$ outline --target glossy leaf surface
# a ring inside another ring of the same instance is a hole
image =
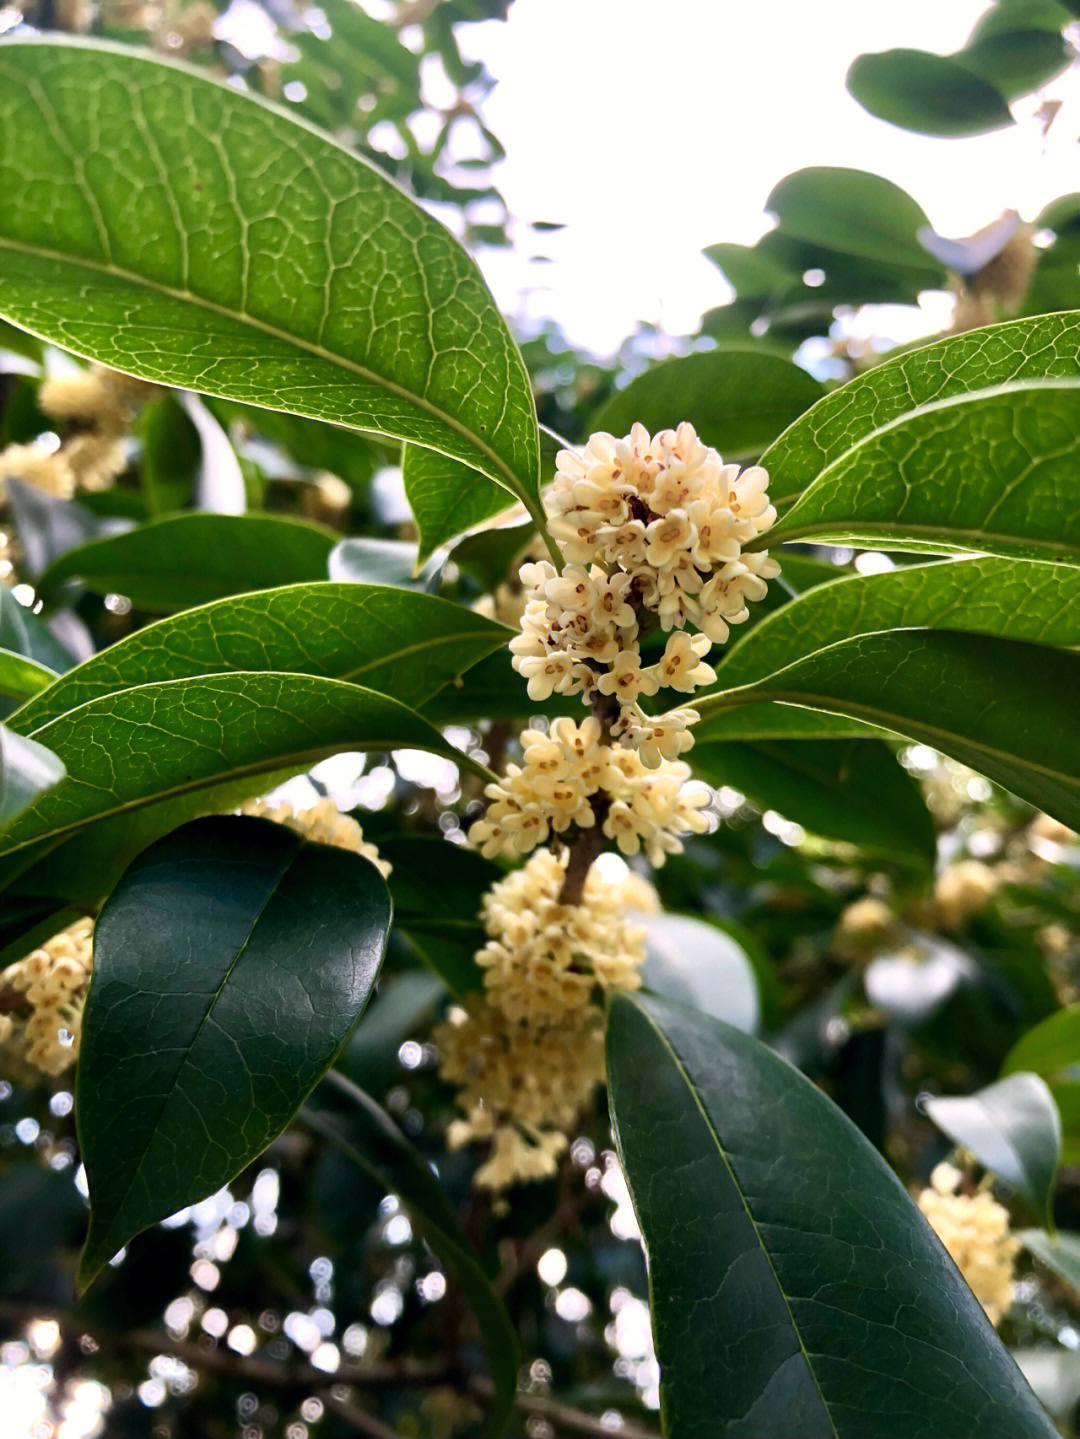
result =
[[[432,596],[387,587],[328,582],[286,587],[223,600],[146,626],[78,666],[12,717],[14,729],[25,734],[86,702],[143,684],[234,671],[296,672],[361,683],[411,706],[421,704],[457,675],[505,644],[510,632],[466,608]]]
[[[330,530],[299,520],[266,514],[237,516],[202,513],[185,513],[168,516],[118,535],[108,536],[68,550],[43,573],[38,586],[44,594],[54,590],[62,581],[76,576],[94,592],[125,594],[137,607],[156,612],[174,611],[243,592],[324,578],[336,537]]]
[[[682,1439],[771,1439],[778,1434],[802,1439],[939,1439],[939,1435],[987,1432],[1048,1439],[1055,1431],[978,1305],[908,1195],[873,1147],[815,1086],[764,1045],[728,1026],[655,998],[616,997],[611,1006],[608,1047],[609,1093],[618,1146],[647,1249],[665,1431]]]
[[[0,830],[6,830],[41,798],[58,785],[66,777],[63,761],[44,745],[12,732],[7,726],[0,724]]]
[[[79,1268],[83,1288],[135,1233],[227,1183],[281,1132],[336,1055],[366,1004],[382,961],[391,915],[390,898],[375,866],[349,851],[308,843],[287,828],[232,815],[199,820],[169,835],[138,858],[107,902],[94,928],[94,975],[85,1010],[77,1099],[80,1145],[89,1180],[92,1223]]]
[[[827,467],[837,462],[862,441],[914,411],[964,395],[1003,387],[1015,390],[1038,385],[1046,377],[1080,382],[1080,313],[1070,312],[1008,322],[938,341],[888,360],[830,393],[789,428],[761,458],[770,475],[770,495],[775,502],[789,503]]]
[[[5,853],[46,837],[53,840],[88,823],[242,778],[303,767],[341,750],[425,748],[476,770],[477,766],[443,739],[442,735],[416,713],[387,696],[357,685],[306,675],[264,672],[226,674],[146,684],[92,701],[34,730],[34,739],[52,749],[68,768],[65,782],[17,821],[0,844]]]
[[[531,393],[522,360],[475,265],[450,234],[371,165],[280,110],[173,63],[109,45],[32,38],[5,41],[0,55],[0,191],[6,196],[0,226],[0,314],[71,351],[151,380],[413,440],[465,459],[536,507],[538,440]],[[95,137],[85,164],[69,137]]]
[[[1075,740],[1075,714],[1080,701],[1080,655],[1070,651],[989,636],[948,631],[906,630],[858,637],[829,646],[756,683],[700,701],[699,742],[711,737],[708,718],[733,705],[766,699],[838,713],[874,724],[941,750],[1074,828],[1080,826],[1080,753]]]

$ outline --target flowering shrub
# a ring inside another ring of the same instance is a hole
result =
[[[543,332],[519,346],[464,244],[506,241],[497,191],[445,173],[453,125],[476,116],[485,77],[458,50],[454,25],[502,12],[500,4],[400,5],[386,24],[339,0],[319,15],[276,13],[267,55],[243,60],[213,7],[56,7],[68,41],[19,25],[0,41],[0,1224],[0,1313],[8,1368],[46,1360],[57,1434],[88,1374],[113,1426],[160,1407],[162,1433],[471,1435],[869,1436],[1048,1435],[1073,1421],[1038,1360],[1075,1361],[1080,1106],[1076,1102],[1080,655],[1079,300],[1072,201],[1032,224],[1007,216],[967,242],[943,241],[909,195],[862,171],[804,170],[776,187],[772,248],[714,247],[737,296],[658,364],[639,335],[629,383]],[[947,333],[883,356],[834,335],[826,384],[794,361],[848,300],[909,300],[933,285],[956,297]],[[458,99],[438,117],[422,95],[418,47],[444,65]],[[1037,30],[1059,59],[1064,21],[1050,5]],[[420,206],[425,197],[458,205],[455,234]],[[885,80],[869,89],[878,110],[902,105]],[[386,517],[398,478],[413,518]]]

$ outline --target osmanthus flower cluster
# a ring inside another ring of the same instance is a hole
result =
[[[527,679],[530,698],[543,701],[553,693],[613,696],[621,708],[622,735],[637,747],[648,731],[636,701],[669,687],[687,695],[716,678],[706,659],[712,644],[727,641],[730,626],[748,618],[748,603],[765,597],[767,579],[779,574],[779,564],[765,552],[744,552],[743,547],[772,526],[776,512],[769,502],[765,469],[724,465],[717,452],[701,443],[690,423],[652,436],[639,424],[622,440],[603,433],[592,435],[581,456],[565,449],[558,454],[555,480],[548,493],[549,527],[568,563],[561,576],[548,561],[531,565],[521,572],[529,591],[520,635],[511,642],[515,668]],[[644,665],[639,642],[657,624],[669,637],[659,661]]]
[[[482,918],[489,940],[476,956],[484,974],[484,992],[470,997],[434,1031],[444,1078],[459,1086],[458,1101],[467,1117],[452,1124],[447,1137],[454,1148],[474,1140],[491,1141],[491,1152],[474,1177],[477,1185],[498,1191],[516,1182],[549,1177],[567,1143],[567,1133],[604,1077],[603,992],[637,987],[645,953],[644,931],[627,916],[657,908],[655,890],[637,875],[612,884],[590,869],[579,902],[563,903],[560,898],[568,860],[544,848],[493,886],[483,901]]]
[[[0,452],[0,485],[11,479],[20,480],[56,497],[67,498],[79,492],[106,489],[127,466],[127,440],[140,407],[160,393],[155,386],[97,365],[90,368],[47,378],[38,388],[37,403],[42,413],[68,431],[62,443],[11,444]]]
[[[959,1191],[964,1175],[951,1164],[941,1163],[930,1175],[930,1185],[919,1195],[918,1204],[992,1322],[997,1326],[1011,1307],[1015,1289],[1015,1261],[1021,1247],[1020,1241],[1010,1233],[1009,1214],[984,1186],[970,1194]]]
[[[58,933],[23,959],[5,969],[0,977],[0,1066],[13,1077],[20,1077],[26,1066],[56,1077],[77,1060],[81,1035],[83,1007],[91,975],[93,920],[84,917]]]
[[[560,574],[548,560],[522,564],[525,606],[509,649],[534,701],[577,693],[593,712],[579,724],[565,716],[520,735],[522,758],[486,788],[487,812],[470,827],[469,838],[487,858],[532,856],[522,869],[497,882],[483,903],[482,918],[489,941],[476,956],[486,987],[437,1030],[443,1077],[460,1086],[459,1101],[468,1118],[451,1126],[451,1143],[487,1139],[493,1146],[475,1181],[492,1189],[553,1173],[569,1128],[603,1077],[603,1002],[606,991],[637,986],[645,935],[626,915],[657,903],[651,887],[635,877],[636,895],[606,883],[591,866],[606,840],[656,866],[681,849],[681,837],[707,830],[708,787],[693,784],[682,756],[691,746],[695,712],[687,707],[649,716],[638,702],[668,689],[687,696],[716,678],[705,658],[780,570],[767,554],[742,550],[774,522],[764,469],[726,466],[687,423],[652,436],[639,424],[624,439],[594,434],[581,455],[562,451],[547,499],[550,532],[568,563]],[[659,657],[646,664],[640,645],[654,629],[668,634]]]

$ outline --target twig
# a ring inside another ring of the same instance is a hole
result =
[[[235,1353],[215,1345],[176,1339],[163,1330],[115,1330],[61,1308],[29,1302],[20,1303],[0,1300],[0,1323],[23,1324],[39,1319],[51,1320],[70,1333],[91,1338],[105,1345],[126,1349],[134,1353],[150,1355],[169,1354],[193,1368],[232,1376],[273,1387],[317,1387],[322,1390],[329,1384],[388,1385],[434,1383],[445,1378],[449,1370],[444,1361],[432,1362],[407,1359],[341,1366],[331,1374],[310,1364],[270,1360]]]
[[[659,1433],[626,1420],[617,1428],[586,1412],[544,1396],[519,1394],[515,1404],[522,1412],[539,1416],[572,1433],[604,1439],[659,1439]],[[469,1379],[468,1388],[479,1398],[490,1399],[494,1391],[490,1381],[479,1376]]]

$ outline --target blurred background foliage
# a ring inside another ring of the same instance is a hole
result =
[[[1059,1229],[1080,1231],[1080,839],[927,747],[842,738],[715,745],[713,830],[654,876],[666,910],[694,918],[651,962],[677,966],[689,997],[728,1016],[736,1004],[849,1114],[916,1193],[955,1146],[926,1110],[926,1096],[966,1096],[1021,1068],[1045,1077],[1062,1116],[1063,1152],[1052,1208]],[[50,1081],[12,1063],[0,1085],[0,1398],[10,1435],[323,1439],[355,1434],[441,1439],[476,1433],[486,1399],[478,1334],[456,1277],[441,1266],[405,1211],[327,1133],[348,1137],[356,1116],[332,1085],[317,1090],[310,1114],[231,1186],[135,1241],[102,1283],[72,1308],[72,1266],[86,1226],[68,1072]],[[526,1369],[518,1430],[534,1439],[577,1433],[659,1432],[641,1247],[603,1112],[582,1123],[558,1178],[496,1203],[469,1188],[475,1158],[443,1146],[453,1095],[439,1079],[429,1031],[450,997],[436,973],[467,965],[480,931],[470,927],[493,867],[447,845],[479,810],[478,787],[446,763],[402,755],[324,765],[287,792],[299,805],[330,792],[394,864],[395,932],[379,995],[345,1050],[339,1068],[383,1103],[437,1173],[520,1333]],[[809,168],[779,181],[767,202],[776,224],[755,246],[717,242],[707,251],[734,291],[690,336],[638,332],[608,359],[576,352],[553,321],[520,337],[543,425],[571,441],[639,419],[656,428],[687,416],[726,459],[752,459],[827,387],[880,362],[887,343],[850,339],[863,306],[915,303],[927,289],[951,292],[955,333],[1003,318],[1080,307],[1080,195],[1065,195],[1032,218],[1008,213],[972,238],[940,237],[912,197],[876,174]],[[164,582],[132,597],[109,568],[58,562],[95,540],[183,510],[299,516],[323,528],[311,553],[268,554],[279,579],[323,578],[332,545],[339,576],[424,586],[473,604],[495,588],[500,616],[513,612],[512,564],[530,538],[526,528],[485,530],[436,555],[415,579],[416,534],[393,447],[314,421],[168,392],[140,405],[109,478],[57,496],[16,481],[5,490],[0,635],[4,645],[60,670],[175,606]],[[461,53],[462,28],[504,15],[511,0],[396,0],[370,15],[351,0],[176,3],[172,0],[39,0],[2,12],[8,23],[137,42],[196,63],[293,109],[378,165],[429,206],[474,250],[519,243],[530,217],[509,216],[492,171],[503,150],[482,117],[490,76]],[[954,142],[1009,119],[1008,102],[1049,85],[1040,124],[1053,121],[1053,79],[1075,61],[1072,5],[997,3],[956,56],[896,51],[855,61],[850,89],[875,115]],[[1080,1433],[1080,1262],[1049,1245],[1024,1197],[999,1186],[1016,1229],[1033,1228],[1000,1329],[1066,1434]],[[0,328],[0,447],[69,445],[81,429],[42,410],[38,389],[68,363],[15,330]],[[869,573],[906,562],[901,556],[808,546],[777,588],[777,601],[845,570]],[[490,660],[489,719],[442,710],[497,762],[514,740],[505,655]],[[0,920],[5,963],[57,925],[57,910],[8,907]],[[247,587],[224,538],[203,555],[210,590],[226,595]],[[961,1163],[966,1193],[992,1181],[975,1154]],[[0,1012],[19,1003],[0,975]],[[455,924],[424,924],[429,909]]]

